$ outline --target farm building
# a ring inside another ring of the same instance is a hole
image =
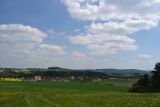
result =
[[[42,79],[42,77],[40,76],[34,76],[34,80],[37,81],[41,81]]]

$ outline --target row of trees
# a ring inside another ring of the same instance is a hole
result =
[[[128,91],[133,92],[160,92],[160,63],[157,63],[155,66],[154,71],[150,72],[152,73],[152,76],[149,76],[146,74],[137,81],[137,83],[133,84],[132,88]]]
[[[14,70],[10,69],[6,69],[2,72],[0,72],[0,78],[33,78],[33,77],[38,75],[44,77],[70,77],[72,76],[77,77],[81,77],[96,78],[107,78],[108,76],[107,74],[100,72],[84,71],[80,71],[76,70],[78,71],[65,70],[65,69],[62,71],[58,71],[50,69],[46,69],[45,71],[35,70],[31,70],[28,72],[15,72]]]

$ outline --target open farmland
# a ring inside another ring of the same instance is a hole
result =
[[[29,82],[0,82],[0,107],[159,107],[160,105],[160,94],[150,94],[152,93],[144,94],[137,94],[127,93],[128,88],[125,87],[109,86],[102,84],[89,83],[69,82],[34,82],[33,83]]]
[[[28,90],[33,89],[45,89],[56,90],[73,91],[85,91],[102,92],[127,92],[128,88],[127,87],[117,86],[109,86],[105,84],[89,82],[82,83],[80,82],[11,82],[3,81],[1,82],[0,83],[0,89],[30,89]]]

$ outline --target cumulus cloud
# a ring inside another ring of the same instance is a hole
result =
[[[137,46],[135,44],[135,40],[128,37],[124,35],[125,36],[119,35],[111,35],[103,34],[93,35],[89,34],[87,35],[83,35],[73,36],[69,37],[70,41],[75,44],[79,44],[86,45],[86,48],[92,52],[88,52],[91,53],[93,54],[91,55],[104,55],[116,53],[118,51],[135,50],[136,50]]]
[[[44,33],[35,28],[29,27],[31,26],[26,26],[19,24],[11,24],[7,25],[0,25],[0,45],[1,49],[0,51],[5,51],[19,53],[24,53],[33,49],[36,45],[40,44],[47,35]]]
[[[65,53],[63,48],[61,46],[55,45],[45,44],[41,44],[40,46],[39,44],[39,48],[40,50],[38,51],[44,52],[48,54],[49,54],[56,55],[54,54],[63,55]]]
[[[105,43],[109,41],[112,42],[122,42],[131,43],[131,44],[135,42],[135,40],[128,37],[129,36],[121,35],[114,35],[100,34],[98,35],[89,34],[85,35],[81,35],[75,36],[70,36],[69,38],[71,41],[72,42],[76,44],[76,43],[79,44],[90,44],[97,43],[101,43],[105,42]]]
[[[0,57],[1,61],[8,62],[12,62],[11,59],[15,59],[13,60],[16,61],[21,60],[21,62],[25,62],[27,60],[30,62],[32,62],[33,58],[35,60],[40,60],[39,57],[43,58],[50,57],[50,58],[54,56],[52,55],[63,55],[61,54],[65,53],[63,47],[57,45],[51,44],[44,44],[43,42],[44,40],[48,35],[45,33],[36,28],[30,26],[26,26],[21,24],[3,24],[5,25],[0,25]]]
[[[110,53],[110,54],[115,53],[121,51],[136,50],[138,46],[136,45],[136,41],[132,38],[129,36],[136,32],[142,30],[148,30],[158,25],[158,24],[160,20],[160,11],[158,11],[160,8],[160,4],[159,0],[122,0],[124,1],[116,0],[62,0],[67,9],[71,16],[72,17],[78,20],[87,21],[91,23],[85,26],[86,30],[83,34],[71,36],[69,38],[70,41],[75,44],[80,44],[85,45],[87,49],[91,50],[91,52],[96,53],[100,55],[104,55]]]
[[[117,0],[63,0],[64,4],[67,6],[68,10],[72,16],[72,17],[76,18],[80,20],[115,20],[134,19],[140,19],[144,18],[152,20],[153,19],[159,19],[160,12],[158,10],[160,9],[159,5],[159,0],[125,0],[121,1]],[[145,4],[150,4],[149,6]],[[152,19],[151,17],[150,15],[152,15]]]
[[[106,43],[104,44],[92,44],[87,46],[87,48],[91,50],[90,54],[93,55],[103,55],[114,54],[120,51],[127,51],[136,50],[137,48],[138,47],[133,44],[119,43],[118,44],[114,43]]]
[[[129,19],[122,21],[112,21],[101,23],[92,23],[91,25],[87,26],[86,25],[87,31],[94,33],[103,33],[101,32],[105,33],[123,35],[129,35],[140,30],[148,30],[153,27],[157,26],[158,23],[157,20],[147,20],[143,19],[139,20],[127,20]]]

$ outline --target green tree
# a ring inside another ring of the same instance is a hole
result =
[[[138,80],[137,84],[144,87],[144,88],[148,88],[150,84],[150,80],[148,75],[146,74],[141,78],[139,79],[141,80]]]
[[[146,74],[144,74],[143,77],[142,77],[134,84],[133,85],[131,89],[130,88],[129,92],[150,92],[150,79],[148,75]]]
[[[154,71],[152,71],[152,75],[151,80],[152,90],[158,92],[160,92],[160,63],[157,63],[155,66]]]

